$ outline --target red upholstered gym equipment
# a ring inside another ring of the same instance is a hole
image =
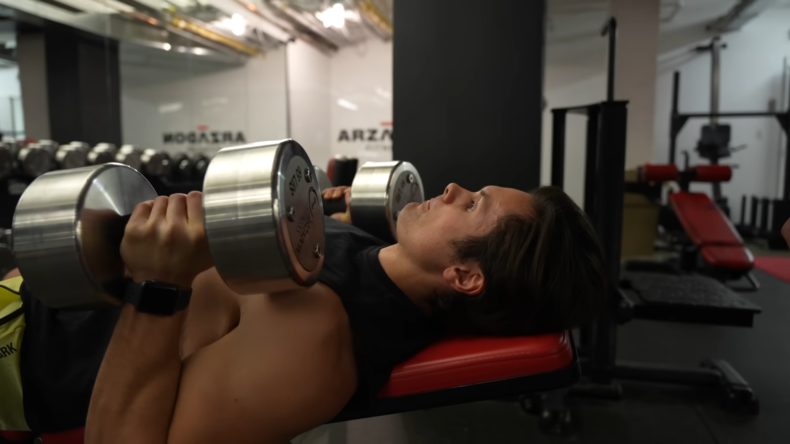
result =
[[[578,359],[570,332],[536,336],[502,338],[488,337],[458,337],[441,339],[394,369],[390,381],[380,392],[378,398],[365,410],[343,410],[332,422],[363,418],[508,396],[549,391],[571,386],[578,381],[580,374]]]
[[[726,182],[732,179],[732,169],[730,166],[722,165],[701,165],[689,169],[689,171],[693,172],[693,178],[690,180],[697,182]]]
[[[395,368],[388,383],[379,394],[379,398],[386,398],[455,387],[548,372],[566,367],[573,363],[573,351],[569,336],[565,333],[531,337],[496,338],[488,337],[448,338],[434,344]]]
[[[716,182],[729,181],[732,176],[731,166],[721,165],[702,165],[688,168],[679,172],[675,164],[657,165],[648,164],[638,169],[638,179],[643,182],[659,182],[669,180],[678,180],[682,191],[669,194],[669,201],[684,230],[693,244],[698,247],[700,254],[706,263],[713,269],[736,275],[747,273],[754,267],[754,258],[750,251],[744,246],[744,242],[733,225],[714,202],[706,194],[689,191],[689,183],[694,182]]]
[[[365,410],[345,410],[331,421],[336,422],[487,399],[555,390],[573,385],[580,378],[580,367],[571,334],[567,332],[537,336],[496,338],[492,337],[453,337],[441,339],[394,369],[390,381],[380,392],[377,400]],[[43,444],[81,444],[84,440],[84,428],[80,428],[61,432],[41,435]],[[13,441],[15,437],[30,440],[31,434],[12,435],[8,432],[0,432],[0,436]]]
[[[327,174],[330,180],[334,185],[335,181],[334,177],[335,175],[335,168],[337,160],[338,159],[333,157],[328,161],[327,168]]]
[[[692,242],[698,247],[705,262],[712,268],[734,273],[747,273],[754,267],[754,258],[750,251],[745,247],[742,239],[733,225],[712,200],[706,194],[684,191],[670,194],[669,199],[677,217]],[[725,177],[720,171],[705,172],[706,177]]]
[[[661,182],[677,180],[680,174],[676,165],[674,164],[665,165],[647,164],[646,165],[639,167],[637,171],[639,182]]]
[[[723,214],[718,207],[706,194],[687,192],[672,193],[669,197],[671,204],[690,239],[696,245],[725,245],[738,246],[743,245],[743,241],[731,223]]]

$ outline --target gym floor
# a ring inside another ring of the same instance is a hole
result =
[[[755,418],[727,412],[721,405],[719,391],[647,384],[623,383],[624,400],[614,401],[573,398],[571,402],[577,431],[564,437],[541,433],[536,417],[523,412],[515,402],[487,401],[322,426],[295,439],[292,444],[393,444],[560,443],[581,442],[585,443],[766,444],[790,442],[790,356],[787,341],[790,336],[790,284],[756,270],[762,288],[758,292],[744,294],[763,309],[752,329],[636,321],[621,327],[619,331],[618,359],[695,367],[705,357],[723,358],[733,365],[752,386],[760,399],[761,411]]]

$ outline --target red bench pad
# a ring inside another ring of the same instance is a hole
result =
[[[751,252],[746,248],[742,246],[719,246],[709,245],[701,247],[700,251],[705,261],[711,266],[717,268],[724,269],[736,272],[746,272],[750,270],[754,267],[754,258]]]
[[[570,334],[567,330],[563,333],[537,336],[500,338],[488,337],[461,337],[445,338],[433,344],[405,362],[395,367],[389,382],[379,393],[378,398],[392,397],[493,381],[548,372],[565,368],[573,363],[574,355]],[[43,444],[74,444],[83,442],[84,427],[71,430],[42,436]]]
[[[378,398],[394,397],[510,378],[559,370],[573,363],[574,354],[569,332],[563,333],[537,336],[500,338],[486,337],[463,337],[445,338],[433,344],[410,359],[394,368],[390,380],[379,393]]]
[[[715,204],[705,193],[679,192],[670,194],[669,199],[678,218],[694,244],[698,246],[713,245],[743,246],[743,241],[731,223]]]

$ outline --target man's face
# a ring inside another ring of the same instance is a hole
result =
[[[452,263],[453,256],[451,241],[468,237],[484,235],[492,229],[499,217],[511,214],[532,217],[532,198],[530,194],[514,189],[488,186],[474,193],[455,184],[450,184],[445,189],[444,194],[419,204],[409,204],[402,210],[397,223],[398,242],[423,268],[430,271],[440,271]]]

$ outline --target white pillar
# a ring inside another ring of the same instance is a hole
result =
[[[658,44],[660,16],[660,0],[610,0],[610,12],[617,19],[618,29],[615,76],[615,98],[619,100],[628,100],[628,124],[626,156],[626,169],[632,169],[652,160],[657,68]]]

